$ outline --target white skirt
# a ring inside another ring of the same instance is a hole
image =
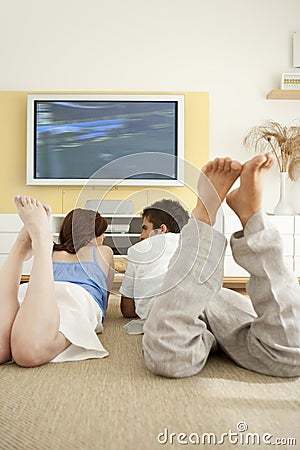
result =
[[[66,349],[55,357],[51,362],[55,362],[74,361],[95,358],[102,358],[108,355],[108,353],[99,340],[97,334],[103,331],[102,319],[103,315],[99,306],[93,298],[90,293],[80,286],[73,283],[65,282],[55,282],[55,294],[60,316],[60,321],[59,330],[71,343]],[[19,303],[21,304],[24,299],[28,283],[20,284],[19,293]]]

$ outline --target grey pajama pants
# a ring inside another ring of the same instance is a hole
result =
[[[248,222],[243,232],[236,232],[231,239],[232,254],[236,262],[249,272],[250,278],[246,288],[250,297],[222,288],[224,257],[226,239],[222,234],[202,222],[193,219],[182,229],[181,242],[170,264],[169,269],[164,281],[162,292],[154,300],[144,326],[143,353],[145,364],[152,372],[164,376],[177,378],[191,376],[201,371],[205,364],[210,352],[217,343],[236,363],[247,369],[274,376],[291,377],[300,376],[300,289],[297,278],[286,266],[283,259],[281,239],[277,230],[262,211],[258,211]]]

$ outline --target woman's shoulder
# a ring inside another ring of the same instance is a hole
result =
[[[105,255],[109,256],[113,255],[113,251],[112,248],[106,245],[103,245],[99,246],[95,246],[94,248],[94,252],[96,252],[101,256]]]
[[[105,251],[113,253],[113,252],[112,248],[106,245],[100,245],[102,246],[97,246],[95,247],[99,250],[98,251],[102,252],[100,251]]]
[[[76,254],[72,254],[65,251],[54,251],[52,255],[52,258],[53,262],[78,262],[78,259]]]
[[[114,268],[114,256],[113,251],[110,247],[105,245],[100,245],[102,246],[95,246],[93,250],[93,260],[96,261],[101,268],[105,273],[107,277],[108,274],[107,270],[110,270],[110,268]]]

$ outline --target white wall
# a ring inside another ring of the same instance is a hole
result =
[[[0,90],[41,91],[115,91],[139,90],[152,91],[208,91],[210,95],[210,156],[229,155],[243,161],[250,156],[242,147],[242,139],[249,128],[265,119],[271,118],[287,124],[300,117],[300,101],[267,101],[265,96],[273,88],[280,88],[281,73],[298,70],[292,68],[292,33],[300,29],[300,0],[294,0],[212,0],[208,1],[200,0],[53,0],[46,2],[39,0],[0,0],[1,19],[0,36],[0,55],[1,67]],[[265,200],[267,209],[272,209],[276,201],[278,185],[278,175],[276,167],[268,179]],[[300,191],[300,183],[293,183],[292,189],[296,206],[300,212],[300,196],[294,193]]]

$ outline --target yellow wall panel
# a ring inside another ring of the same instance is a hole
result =
[[[0,122],[1,126],[0,141],[1,160],[0,169],[0,213],[14,213],[15,209],[13,199],[16,194],[23,194],[33,196],[51,205],[54,213],[65,213],[77,206],[82,207],[87,199],[128,199],[134,202],[134,212],[139,212],[146,205],[158,199],[168,197],[177,198],[188,208],[192,208],[195,201],[194,191],[199,170],[208,159],[209,151],[209,110],[208,93],[198,92],[169,92],[173,94],[183,94],[185,99],[185,144],[186,176],[187,186],[183,187],[162,188],[154,187],[113,187],[100,187],[32,186],[26,186],[26,116],[27,92],[0,92]]]

